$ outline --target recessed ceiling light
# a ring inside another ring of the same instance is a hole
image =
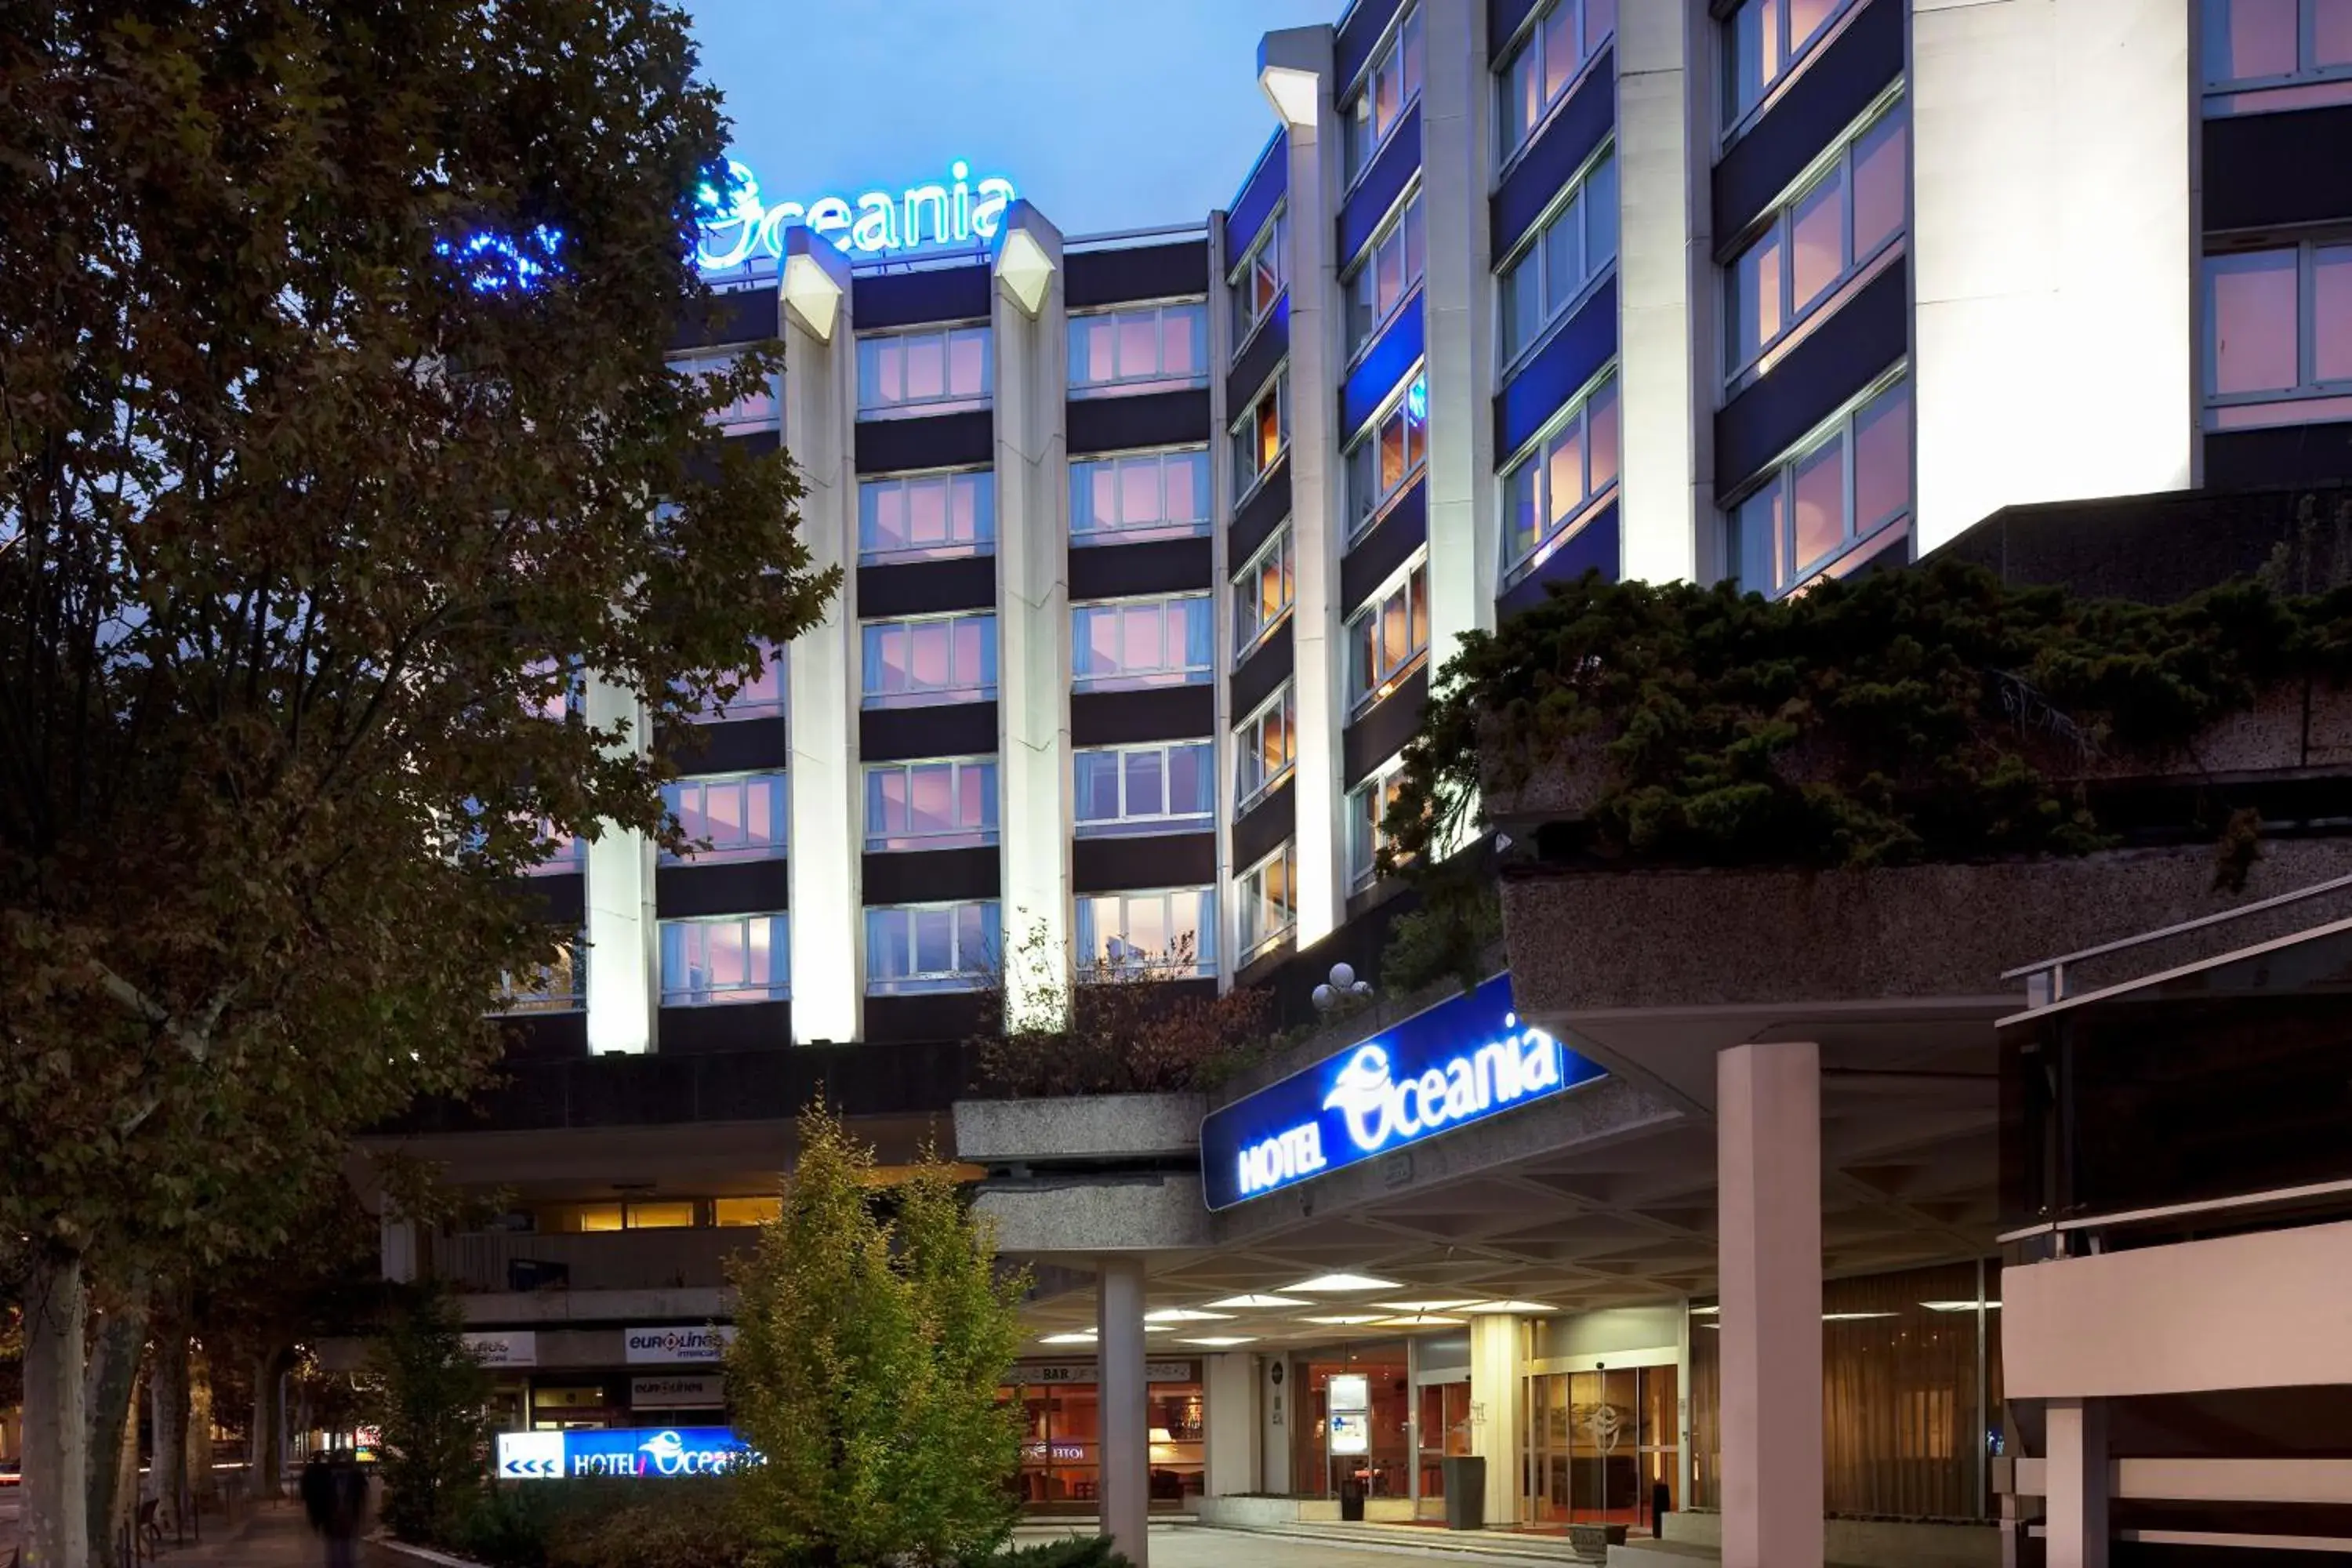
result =
[[[1307,1293],[1341,1293],[1393,1290],[1399,1288],[1396,1282],[1362,1275],[1342,1272],[1321,1275],[1285,1288],[1286,1292]]]
[[[1172,1325],[1146,1323],[1142,1331],[1147,1334],[1167,1333],[1174,1331]]]
[[[1381,1321],[1381,1315],[1376,1313],[1339,1314],[1307,1316],[1300,1321],[1312,1324],[1332,1326],[1357,1326],[1375,1323]]]
[[[1209,1303],[1212,1308],[1233,1309],[1264,1309],[1301,1307],[1313,1303],[1304,1300],[1272,1293],[1249,1293],[1228,1298]]]
[[[1377,1319],[1377,1326],[1402,1328],[1460,1326],[1468,1321],[1460,1317],[1429,1314],[1414,1314]]]
[[[1472,1303],[1465,1309],[1473,1315],[1530,1314],[1547,1314],[1559,1310],[1555,1307],[1545,1304],[1517,1300],[1498,1300]]]
[[[1232,1314],[1180,1308],[1167,1308],[1146,1312],[1145,1319],[1146,1323],[1158,1322],[1169,1323],[1192,1321],[1227,1321]]]
[[[1186,1344],[1212,1348],[1224,1348],[1255,1342],[1255,1336],[1209,1336],[1185,1339],[1180,1342]]]
[[[1828,1322],[1856,1321],[1892,1318],[1899,1315],[1892,1311],[1860,1311],[1856,1312],[1826,1312],[1822,1314],[1822,1321]]]
[[[1961,1312],[1974,1312],[1979,1304],[1973,1300],[1937,1300],[1919,1302],[1920,1307],[1931,1311],[1953,1313]],[[1999,1310],[2002,1305],[1999,1300],[1992,1300],[1981,1303],[1987,1310]]]
[[[1719,1305],[1692,1307],[1689,1310],[1692,1316],[1708,1316],[1718,1315],[1722,1310]]]
[[[1039,1342],[1045,1344],[1076,1344],[1096,1342],[1097,1335],[1093,1331],[1059,1333],[1043,1336]]]
[[[1396,1313],[1415,1313],[1459,1310],[1473,1304],[1471,1299],[1455,1298],[1419,1300],[1391,1301],[1373,1304],[1385,1310]]]

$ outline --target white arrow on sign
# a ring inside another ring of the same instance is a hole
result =
[[[564,1473],[563,1435],[560,1432],[500,1433],[497,1439],[498,1474],[503,1479],[557,1479]]]

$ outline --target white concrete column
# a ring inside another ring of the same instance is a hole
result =
[[[1295,1416],[1292,1374],[1287,1357],[1278,1352],[1265,1357],[1261,1373],[1264,1419],[1261,1431],[1262,1490],[1279,1495],[1292,1490],[1292,1421]]]
[[[1524,1479],[1522,1456],[1522,1320],[1513,1315],[1480,1315],[1471,1320],[1471,1378],[1470,1383],[1472,1453],[1485,1460],[1486,1521],[1488,1526],[1513,1526],[1520,1520]]]
[[[1822,1256],[1819,1050],[1812,1042],[1741,1046],[1719,1054],[1717,1077],[1723,1568],[1790,1568],[1823,1562]]]
[[[1043,930],[1047,952],[1067,956],[1071,918],[1070,816],[1066,803],[1069,742],[1068,487],[1066,442],[1067,354],[1061,235],[1024,200],[1007,211],[996,257],[992,314],[996,447],[1002,908],[1008,1004],[1023,1011],[1031,994],[1060,994],[1059,977],[1010,961],[1033,931]]]
[[[1204,1492],[1210,1496],[1225,1496],[1259,1490],[1260,1419],[1257,1398],[1257,1358],[1244,1352],[1223,1352],[1205,1357],[1203,1378],[1204,1426]]]
[[[783,380],[783,439],[803,480],[802,534],[814,571],[839,565],[844,579],[821,624],[793,642],[788,657],[791,993],[794,1044],[855,1041],[862,1034],[862,967],[858,959],[863,795],[858,752],[859,637],[856,605],[857,484],[854,458],[856,354],[848,261],[835,246],[797,225],[786,234],[782,313],[788,369]]]
[[[653,843],[646,834],[605,823],[600,837],[588,844],[585,863],[585,922],[588,944],[585,993],[588,1046],[592,1054],[643,1053],[653,1047],[656,1022],[657,955]],[[622,749],[643,750],[648,741],[643,710],[635,692],[589,673],[583,683],[586,722],[596,729],[623,725]]]
[[[1286,265],[1289,343],[1288,463],[1294,533],[1294,706],[1297,757],[1292,780],[1296,810],[1297,945],[1302,950],[1337,928],[1343,917],[1347,878],[1341,826],[1340,735],[1346,718],[1345,657],[1339,563],[1346,535],[1335,390],[1344,363],[1334,238],[1341,129],[1332,100],[1332,29],[1319,25],[1267,34],[1261,44],[1261,78],[1287,123]],[[1302,115],[1312,80],[1313,119]]]
[[[417,1271],[417,1247],[415,1223],[386,1213],[380,1220],[380,1264],[382,1276],[388,1281],[407,1282],[415,1279]]]
[[[2045,1520],[2047,1568],[2105,1568],[2109,1559],[2109,1510],[2111,1476],[2107,1447],[2107,1410],[2103,1399],[2053,1399],[2046,1403]]]
[[[1704,0],[1654,0],[1619,6],[1617,37],[1620,224],[1619,286],[1621,449],[1620,509],[1623,574],[1629,578],[1661,582],[1718,574],[1715,542],[1702,529],[1714,516],[1710,454],[1714,390],[1714,289],[1693,284],[1712,277],[1707,157],[1692,158],[1692,146],[1709,147],[1715,100],[1708,70],[1690,68],[1693,41],[1706,37]]]
[[[1494,375],[1487,200],[1493,179],[1494,118],[1491,106],[1485,0],[1422,0],[1426,60],[1421,111],[1423,143],[1422,195],[1427,255],[1423,309],[1429,400],[1427,478],[1428,582],[1432,675],[1450,658],[1462,633],[1494,626],[1499,551],[1491,396]]]
[[[1144,1332],[1145,1285],[1142,1260],[1133,1258],[1107,1258],[1098,1262],[1097,1313],[1100,1525],[1118,1551],[1139,1568],[1148,1568],[1149,1440]]]

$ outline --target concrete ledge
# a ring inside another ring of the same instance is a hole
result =
[[[734,1293],[730,1288],[692,1287],[653,1289],[553,1289],[531,1292],[483,1292],[458,1296],[468,1323],[514,1327],[572,1322],[608,1323],[625,1320],[639,1325],[681,1322],[704,1323],[731,1315]]]
[[[1834,1568],[2000,1568],[2001,1534],[1998,1523],[1944,1523],[1830,1517],[1825,1521],[1825,1562]],[[1664,1540],[1611,1548],[1610,1568],[1686,1568],[1694,1561],[1720,1561],[1721,1515],[1705,1512],[1678,1512],[1666,1515]]]
[[[958,1100],[953,1109],[956,1152],[961,1160],[991,1164],[1083,1160],[1189,1156],[1196,1152],[1199,1126],[1206,1109],[1202,1096],[1183,1094],[1150,1094],[998,1100]]]
[[[473,1560],[455,1556],[395,1540],[388,1534],[379,1531],[367,1536],[367,1543],[371,1550],[407,1561],[433,1564],[437,1568],[483,1568]]]
[[[1096,1256],[1103,1253],[1199,1248],[1211,1244],[1210,1225],[1198,1178],[1188,1174],[1117,1179],[1099,1177],[989,1183],[982,1188],[977,1207],[997,1224],[997,1245],[1003,1252],[1021,1255],[1071,1253]]]

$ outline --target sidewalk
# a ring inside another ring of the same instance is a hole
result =
[[[205,1564],[232,1568],[320,1568],[325,1560],[325,1544],[310,1528],[299,1505],[289,1501],[260,1507],[244,1520],[234,1532],[182,1549],[167,1549],[156,1562],[157,1568],[205,1568]],[[399,1560],[374,1552],[362,1542],[356,1559],[365,1568],[392,1568]]]

